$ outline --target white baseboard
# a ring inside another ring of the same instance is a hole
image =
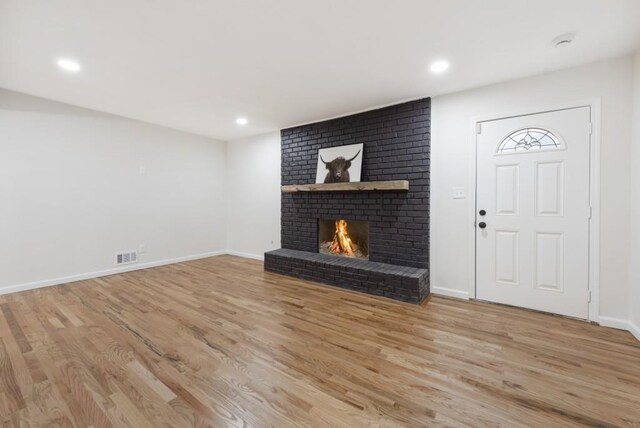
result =
[[[461,291],[459,290],[442,287],[431,287],[430,291],[434,294],[444,296],[457,298],[462,299],[469,300],[469,293],[465,291]]]
[[[217,251],[156,261],[146,263],[129,265],[122,267],[86,273],[63,277],[20,284],[0,288],[0,295],[46,287],[95,278],[155,267],[194,260],[226,254],[226,251]]]
[[[619,329],[624,330],[631,330],[631,325],[630,321],[622,319],[603,316],[599,316],[599,323],[601,326]]]
[[[637,325],[632,322],[630,322],[630,328],[629,330],[634,337],[640,341],[640,326]]]
[[[639,326],[631,321],[625,320],[618,318],[604,317],[600,317],[600,326],[607,327],[616,328],[620,330],[626,330],[633,335],[636,339],[640,340],[640,326]]]
[[[611,317],[599,316],[599,323],[601,326],[625,330],[629,331],[636,339],[640,340],[640,327],[629,320],[625,320]]]
[[[264,260],[264,256],[232,250],[221,250],[211,252],[139,264],[130,265],[122,267],[45,280],[21,284],[0,288],[0,295],[35,289],[106,276],[134,271],[210,257],[226,254],[258,260]],[[640,341],[640,327],[629,320],[600,316],[599,320],[600,325],[604,326],[628,331]],[[468,300],[470,296],[468,292],[442,287],[431,287],[431,292],[436,295],[440,295]]]
[[[262,254],[258,255],[250,253],[248,253],[232,250],[225,250],[225,254],[237,256],[247,258],[263,261],[264,259],[264,255]]]

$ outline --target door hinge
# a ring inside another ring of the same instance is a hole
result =
[[[592,299],[592,294],[590,290],[588,292],[588,303],[591,303]]]
[[[591,122],[589,122],[589,135],[592,135],[593,131],[593,123]]]
[[[591,219],[592,217],[592,208],[590,205],[588,208],[588,219]]]
[[[481,133],[481,124],[482,123],[478,122],[476,124],[476,132],[479,136]]]

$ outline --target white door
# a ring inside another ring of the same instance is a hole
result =
[[[477,139],[476,288],[476,298],[584,319],[588,319],[589,287],[589,179],[591,124],[589,106],[484,122],[479,125]]]

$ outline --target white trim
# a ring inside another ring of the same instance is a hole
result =
[[[600,190],[601,122],[601,98],[556,104],[536,109],[498,114],[491,114],[474,117],[471,122],[471,152],[469,181],[469,188],[473,190],[474,199],[470,207],[469,217],[471,226],[473,230],[468,243],[470,250],[470,257],[469,264],[472,268],[470,278],[469,295],[472,299],[476,297],[476,236],[475,223],[477,208],[477,147],[478,129],[482,128],[481,123],[491,121],[584,107],[589,107],[592,126],[590,158],[590,202],[592,209],[592,214],[589,225],[589,288],[591,292],[588,321],[599,322],[600,278]]]
[[[589,287],[591,294],[591,301],[589,305],[589,320],[595,322],[599,322],[600,318],[600,228],[601,211],[600,207],[601,193],[601,102],[599,98],[594,100],[590,103],[591,109],[591,120],[592,132],[591,136],[590,177],[590,199],[591,213],[589,233]]]
[[[465,291],[442,287],[431,287],[430,290],[432,294],[450,297],[462,299],[469,300],[469,293]]]
[[[264,256],[263,254],[259,255],[232,250],[225,250],[225,254],[241,257],[246,258],[264,261]]]
[[[625,320],[617,318],[602,316],[599,317],[600,321],[599,324],[604,327],[608,327],[623,330],[629,331],[634,337],[640,341],[640,327],[629,320]]]
[[[476,221],[478,209],[477,206],[477,139],[482,131],[481,119],[475,117],[471,122],[472,135],[471,142],[471,153],[469,167],[470,171],[468,188],[472,190],[473,198],[472,202],[469,206],[469,225],[472,230],[469,236],[468,244],[470,249],[469,254],[469,265],[471,269],[469,277],[469,298],[476,299],[476,241],[477,237],[476,228]]]
[[[600,316],[600,320],[599,325],[606,327],[618,329],[623,330],[631,331],[632,326],[630,321],[622,319],[604,316]]]
[[[95,278],[117,274],[150,268],[177,263],[200,259],[226,254],[225,250],[205,253],[145,263],[129,265],[117,268],[74,275],[63,277],[20,284],[0,288],[0,295],[35,289]]]
[[[632,335],[638,340],[640,341],[640,326],[637,325],[630,321],[629,323],[630,327],[629,330]]]

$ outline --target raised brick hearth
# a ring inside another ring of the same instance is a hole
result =
[[[427,269],[415,268],[334,256],[287,249],[279,249],[265,253],[265,268],[270,271],[309,280],[316,281],[371,294],[383,296],[414,303],[420,303],[429,293],[429,278]]]
[[[342,118],[281,130],[282,161],[281,172],[282,186],[315,183],[318,149],[360,143],[364,144],[361,181],[409,180],[409,191],[305,192],[282,194],[281,215],[281,237],[282,249],[265,253],[265,270],[291,275],[406,301],[419,302],[429,293],[429,190],[430,134],[430,99],[426,98]],[[339,219],[369,221],[369,260],[353,260],[330,255],[318,254],[318,220]],[[410,274],[401,268],[414,268]]]

